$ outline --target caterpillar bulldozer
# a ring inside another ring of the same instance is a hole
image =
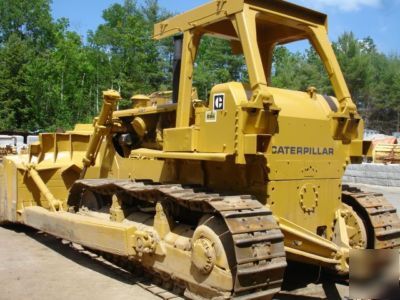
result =
[[[74,130],[64,133],[42,133],[38,142],[30,145],[28,154],[4,156],[0,204],[0,215],[3,222],[21,223],[81,245],[115,259],[126,266],[136,265],[166,281],[169,287],[192,299],[270,299],[280,290],[288,260],[317,265],[342,275],[349,273],[349,254],[352,249],[375,249],[398,248],[400,244],[400,221],[393,206],[380,195],[368,193],[342,184],[341,179],[348,163],[361,163],[364,156],[371,155],[370,143],[363,140],[363,122],[352,99],[327,34],[327,15],[285,1],[271,0],[216,0],[156,24],[154,30],[154,39],[173,38],[175,49],[173,65],[173,91],[144,95],[134,95],[131,109],[117,110],[120,94],[113,90],[105,91],[102,109],[92,124],[77,124]],[[331,82],[335,97],[319,94],[312,86],[305,91],[293,91],[272,87],[273,53],[276,46],[307,39],[321,59]],[[201,40],[206,34],[229,41],[233,52],[244,56],[248,74],[248,82],[232,82],[217,84],[210,90],[208,100],[199,100],[194,86],[196,57]]]

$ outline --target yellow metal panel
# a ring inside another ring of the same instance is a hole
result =
[[[131,225],[121,223],[106,221],[100,219],[64,212],[50,212],[40,207],[30,207],[23,210],[23,219],[24,223],[35,228],[62,238],[85,245],[91,248],[105,251],[119,255],[124,255],[126,256],[135,254],[132,244],[131,237],[137,229]]]
[[[251,86],[254,87],[258,84],[267,84],[266,77],[264,71],[259,49],[258,44],[253,41],[257,40],[256,22],[256,18],[257,12],[248,8],[246,5],[243,12],[236,14],[236,22],[240,39],[245,56]]]
[[[257,136],[259,135],[253,134],[248,134],[244,136],[244,153],[247,154],[256,154],[257,152]]]
[[[132,150],[131,154],[141,156],[144,158],[153,158],[176,159],[200,160],[214,161],[226,161],[228,154],[226,153],[213,153],[197,152],[193,153],[183,152],[167,152],[155,150],[141,148],[141,149]]]
[[[176,127],[188,127],[189,125],[190,117],[192,109],[192,98],[193,90],[192,86],[193,78],[194,67],[194,63],[199,45],[200,39],[200,35],[194,32],[190,31],[185,31],[183,36],[183,40],[182,47],[187,50],[182,52],[182,57],[180,75],[180,79],[178,95],[178,103],[176,115]]]
[[[159,23],[154,26],[154,39],[160,39],[190,30],[196,27],[202,26],[225,19],[231,15],[240,11],[243,9],[243,0],[227,1],[213,1],[197,8]]]
[[[359,157],[363,156],[363,141],[361,140],[353,140],[350,145],[350,151],[349,156],[355,156]]]
[[[165,140],[164,145],[164,151],[171,152],[181,152],[183,151],[192,152],[197,150],[197,138],[198,132],[195,128],[191,127],[181,128],[164,129],[164,136]]]
[[[175,111],[177,107],[177,104],[173,103],[169,104],[166,104],[162,105],[152,106],[137,108],[118,111],[113,112],[113,118],[130,117],[134,115],[136,116],[141,115],[156,114],[154,113],[170,112]]]
[[[161,182],[166,179],[166,177],[170,179],[172,176],[169,171],[170,167],[168,165],[164,160],[148,159],[142,159],[141,157],[133,158],[123,158],[115,154],[109,177],[124,179],[128,178],[137,179],[147,179],[152,180],[155,182]]]
[[[199,113],[196,113],[196,123],[199,127],[198,150],[200,152],[217,152],[233,154],[238,146],[236,142],[240,134],[241,134],[239,120],[240,122],[241,113],[239,107],[240,104],[247,101],[247,96],[241,83],[230,82],[232,83],[223,84],[215,86],[211,91],[209,105],[207,109],[208,110],[200,109]],[[221,96],[224,100],[224,108],[220,110],[214,110],[214,100],[215,96]],[[211,119],[208,117],[210,113],[215,116]]]
[[[340,179],[322,179],[318,180],[310,179],[303,180],[277,181],[271,181],[268,186],[269,203],[274,214],[279,218],[283,218],[304,228],[316,234],[317,227],[322,226],[326,226],[327,239],[332,233],[332,224],[335,213],[340,207],[341,203],[341,188]]]
[[[68,133],[72,133],[72,132],[76,133],[91,134],[93,131],[93,124],[76,124],[74,128],[74,130],[65,132]]]
[[[327,20],[326,15],[285,1],[269,0],[270,1],[250,0],[237,0],[233,1],[219,0],[215,0],[197,8],[161,22],[154,25],[154,39],[160,39],[174,35],[198,27],[221,21],[228,18],[232,15],[241,12],[245,3],[249,4],[254,8],[267,10],[273,15],[279,16],[283,18],[292,20],[298,24],[313,24],[326,26]]]
[[[38,144],[32,145],[30,155],[5,157],[6,193],[0,191],[1,214],[12,221],[20,221],[22,213],[26,223],[37,228],[90,247],[122,255],[131,255],[133,251],[130,237],[135,227],[59,212],[50,213],[44,209],[58,209],[54,203],[60,199],[65,203],[70,186],[83,174],[85,178],[144,179],[160,182],[204,185],[214,191],[254,195],[261,203],[270,205],[275,216],[281,220],[281,229],[285,232],[286,248],[291,258],[323,265],[336,265],[339,260],[344,261],[342,240],[336,245],[332,242],[333,230],[341,227],[341,177],[347,164],[360,158],[368,150],[361,140],[364,123],[360,120],[327,36],[325,15],[282,1],[243,0],[237,1],[218,0],[207,4],[196,10],[174,17],[155,26],[155,39],[180,33],[184,33],[181,75],[178,104],[132,109],[113,113],[120,95],[114,91],[106,91],[102,112],[93,124],[80,125],[66,134],[41,134]],[[272,45],[296,40],[308,37],[320,55],[330,77],[337,98],[320,96],[312,88],[306,93],[267,87],[267,75],[263,64],[269,69]],[[246,60],[251,85],[236,83],[219,84],[211,90],[209,105],[197,101],[192,89],[194,64],[200,36],[207,33],[240,42]],[[142,125],[142,144],[133,146],[126,144],[121,158],[114,148],[115,137],[122,133],[135,133],[123,119],[143,115],[152,131],[147,137]],[[177,257],[185,261],[180,270],[191,274],[190,256],[179,249],[167,246],[164,250],[168,255],[161,259],[149,255],[141,262],[167,272]],[[224,271],[211,282],[218,287],[218,279],[224,278]],[[169,118],[166,123],[158,116],[164,112]],[[170,128],[176,111],[176,128]],[[114,200],[112,211],[116,214],[118,206]],[[81,173],[84,163],[88,171]],[[267,50],[260,53],[260,46]],[[196,280],[195,276],[190,275],[190,280]]]
[[[288,2],[290,1],[272,0],[265,1],[261,0],[245,0],[246,3],[253,9],[260,11],[264,16],[281,24],[289,25],[295,27],[300,27],[305,25],[312,26],[324,26],[327,30],[327,17],[325,14]]]

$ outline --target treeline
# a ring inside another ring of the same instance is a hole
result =
[[[101,91],[110,88],[119,90],[124,98],[121,107],[128,106],[130,95],[138,93],[146,94],[154,91],[171,89],[172,39],[159,42],[151,40],[154,23],[169,17],[173,14],[161,8],[156,0],[127,0],[122,4],[114,4],[103,12],[103,23],[94,31],[89,32],[85,41],[75,32],[71,31],[67,19],[54,20],[51,15],[51,0],[1,0],[0,5],[0,130],[15,130],[40,131],[72,128],[76,122],[89,122],[97,114],[101,104]],[[398,130],[400,119],[400,58],[396,55],[381,54],[371,38],[358,39],[351,33],[345,33],[333,44],[353,97],[366,120],[368,128],[389,132]],[[311,48],[303,52],[290,52],[286,47],[278,47],[274,57],[272,84],[276,86],[304,91],[309,86],[314,86],[322,93],[332,94],[330,84],[319,58]],[[196,65],[194,80],[200,96],[203,100],[214,84],[233,80],[246,81],[247,77],[243,57],[233,55],[227,42],[205,37],[202,42]]]

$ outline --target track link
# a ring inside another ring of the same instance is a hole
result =
[[[343,185],[342,192],[344,197],[343,198],[344,202],[352,206],[356,206],[355,208],[362,212],[364,216],[364,220],[368,223],[370,239],[368,248],[379,249],[400,248],[400,219],[396,212],[396,208],[387,201],[382,194],[378,193],[365,192],[358,188],[345,185]]]
[[[110,196],[116,194],[124,194],[129,196],[133,199],[154,204],[160,201],[168,202],[172,209],[179,207],[204,215],[209,214],[218,216],[223,219],[231,237],[223,239],[230,242],[224,244],[228,257],[230,268],[235,281],[231,297],[237,299],[245,299],[270,298],[279,291],[282,283],[286,262],[283,241],[284,237],[277,223],[270,210],[249,195],[242,195],[228,196],[208,193],[200,189],[175,184],[169,185],[146,182],[137,182],[125,180],[92,179],[94,180],[78,180],[70,190],[69,205],[76,206],[81,194],[88,189],[98,194]],[[184,295],[189,298],[201,298],[202,295],[193,294],[187,287]],[[178,278],[179,283],[183,280]],[[185,287],[189,285],[184,282]]]
[[[80,253],[90,257],[98,262],[109,266],[117,272],[119,268],[124,272],[119,274],[122,276],[126,276],[126,271],[129,275],[127,277],[137,285],[162,299],[169,300],[183,300],[184,288],[181,284],[182,283],[172,282],[166,274],[161,275],[161,274],[153,272],[144,268],[138,263],[136,263],[126,257],[113,254],[97,250],[74,243],[70,242],[70,246]]]

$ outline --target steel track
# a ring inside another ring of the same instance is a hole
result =
[[[80,180],[74,183],[70,193],[68,203],[76,205],[83,192],[87,190],[103,195],[123,194],[141,202],[155,203],[159,201],[167,202],[172,209],[180,207],[190,211],[202,214],[212,214],[223,219],[230,233],[229,242],[223,244],[228,255],[229,265],[234,278],[234,286],[230,296],[235,299],[243,299],[270,298],[280,291],[286,263],[283,241],[284,237],[271,211],[259,202],[248,195],[225,196],[218,194],[212,194],[177,184],[171,185],[156,184],[123,180],[92,179],[94,180]],[[163,274],[157,270],[147,270],[157,275],[161,278],[168,278],[168,281],[177,281],[168,286],[179,286],[185,290],[185,297],[196,299],[202,296],[193,293],[187,288],[188,284],[176,273],[172,277],[167,274]],[[152,286],[147,289],[163,293],[163,292]]]
[[[362,191],[361,189],[343,184],[342,193],[344,202],[354,207],[359,212],[362,214],[363,220],[368,224],[367,229],[369,236],[368,248],[379,249],[400,248],[400,219],[396,212],[396,208],[387,201],[382,194]]]

